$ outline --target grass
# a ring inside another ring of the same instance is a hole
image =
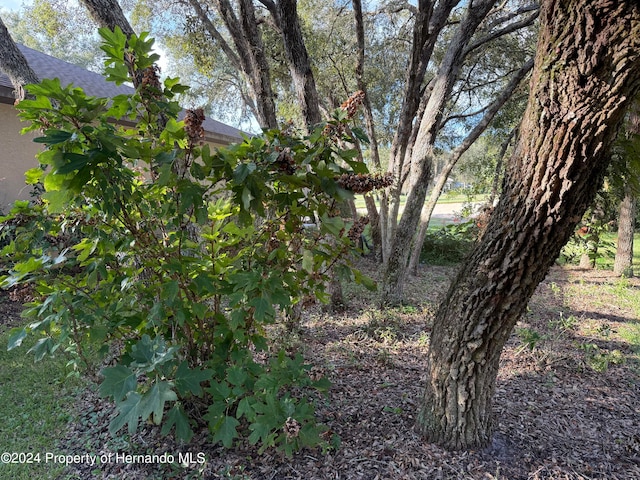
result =
[[[72,419],[71,413],[74,399],[82,385],[81,380],[66,377],[65,360],[61,358],[48,359],[35,363],[32,355],[26,352],[35,343],[35,339],[27,338],[21,347],[10,351],[5,350],[10,332],[0,329],[0,421],[0,452],[29,453],[35,455],[40,453],[40,463],[22,464],[8,464],[0,463],[0,478],[16,480],[50,479],[58,478],[65,466],[59,464],[45,463],[45,453],[64,454],[56,449],[57,438],[63,435],[66,426]]]

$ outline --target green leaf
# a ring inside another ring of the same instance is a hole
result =
[[[8,351],[20,346],[27,335],[26,328],[15,328],[11,330],[12,333],[9,338],[8,343],[7,349]]]
[[[241,418],[244,415],[250,422],[255,416],[255,412],[251,405],[251,400],[247,397],[243,397],[238,403],[236,414],[237,418]]]
[[[33,185],[38,183],[41,179],[44,173],[44,172],[41,168],[37,167],[36,167],[26,171],[25,176],[25,182],[30,185]]]
[[[104,377],[104,379],[99,388],[99,395],[102,397],[112,396],[117,403],[124,398],[130,392],[136,389],[137,385],[137,378],[134,372],[125,366],[123,365],[115,365],[117,366],[104,368],[101,372]]]
[[[90,160],[89,156],[72,153],[64,153],[64,159],[69,161],[57,169],[55,172],[58,175],[63,175],[80,169],[86,165]]]
[[[71,198],[71,193],[67,191],[48,191],[41,195],[42,199],[47,201],[49,205],[48,206],[49,213],[55,214],[64,212],[68,205]],[[45,179],[49,178],[49,174]]]
[[[181,406],[176,404],[168,411],[166,420],[161,431],[162,436],[168,434],[172,427],[175,425],[176,437],[179,440],[188,443],[193,436],[193,432],[190,426],[189,420]]]
[[[257,297],[252,299],[249,303],[249,305],[255,307],[254,314],[254,318],[260,322],[270,319],[275,315],[275,311],[270,303],[266,298],[262,297]]]
[[[117,407],[118,415],[109,423],[109,432],[114,435],[126,424],[128,424],[128,432],[130,435],[134,435],[137,429],[140,415],[139,412],[140,403],[142,398],[141,395],[136,392],[132,392],[123,402],[118,403]]]
[[[256,164],[252,162],[247,163],[240,163],[236,168],[233,173],[233,179],[237,184],[241,184],[246,180],[247,176],[256,170]]]
[[[166,300],[171,303],[175,300],[179,292],[179,285],[176,280],[172,280],[162,285],[161,299]]]
[[[49,337],[45,337],[38,340],[35,345],[28,350],[28,353],[34,353],[35,359],[36,361],[40,361],[46,354],[51,354],[55,351],[57,347],[54,343],[53,339]]]
[[[266,443],[268,438],[271,431],[271,426],[268,424],[260,422],[254,422],[248,427],[252,431],[248,438],[251,444],[253,445],[257,444],[261,440]]]
[[[231,448],[233,444],[233,440],[238,437],[238,434],[236,428],[239,424],[238,420],[233,417],[229,416],[225,416],[223,420],[220,425],[215,428],[215,432],[212,438],[213,443],[221,442],[225,448]]]
[[[339,237],[341,232],[345,226],[344,221],[339,217],[331,217],[324,213],[321,217],[321,231],[329,233],[334,236]]]
[[[145,393],[140,401],[139,410],[140,416],[144,422],[151,414],[153,421],[158,426],[161,422],[165,403],[169,401],[177,401],[177,394],[171,389],[171,385],[166,381],[157,381],[153,384],[152,388]]]
[[[371,291],[377,291],[377,283],[371,278],[363,274],[357,269],[353,269],[352,272],[353,272],[356,283],[362,284],[366,288]]]
[[[51,145],[62,143],[68,140],[72,137],[72,133],[60,130],[54,129],[49,129],[45,131],[45,136],[41,137],[34,138],[33,142]]]
[[[247,374],[242,367],[238,365],[234,365],[227,370],[227,378],[230,384],[238,386],[244,384],[247,378]]]
[[[246,187],[244,187],[242,191],[241,198],[242,203],[243,207],[245,210],[249,210],[251,202],[254,198],[250,190]]]
[[[145,372],[150,372],[154,370],[159,366],[173,360],[175,352],[179,349],[178,345],[167,348],[166,343],[163,337],[159,335],[152,340],[146,333],[137,343],[132,346],[131,352],[131,356],[134,360],[130,366],[141,367]]]
[[[179,394],[184,396],[189,393],[197,396],[201,395],[202,391],[201,383],[209,380],[212,376],[213,371],[209,370],[192,369],[188,367],[188,362],[184,361],[179,366],[175,374],[175,385]]]

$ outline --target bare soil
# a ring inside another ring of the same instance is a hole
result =
[[[176,445],[171,438],[161,437],[156,427],[147,426],[129,442],[108,436],[107,427],[113,407],[89,390],[74,406],[78,419],[70,425],[67,438],[61,439],[60,452],[67,454],[123,452],[140,454],[189,452],[206,454],[206,463],[180,466],[107,464],[95,469],[75,467],[63,478],[96,479],[202,478],[209,479],[511,479],[573,479],[640,480],[640,347],[624,340],[618,333],[638,323],[637,303],[620,301],[616,288],[640,297],[640,279],[629,279],[622,285],[606,271],[586,271],[568,267],[555,267],[541,284],[503,353],[493,409],[496,427],[493,443],[483,451],[449,452],[425,442],[413,428],[425,381],[424,365],[432,319],[454,273],[454,268],[425,266],[407,287],[407,306],[381,311],[375,307],[375,294],[356,286],[347,286],[348,311],[337,316],[314,309],[305,313],[301,331],[293,336],[275,332],[286,349],[302,351],[308,362],[322,370],[333,383],[327,399],[318,405],[318,418],[342,439],[340,448],[329,452],[304,451],[289,459],[271,450],[259,455],[256,448],[244,443],[231,451],[209,444],[206,431],[198,432],[189,445]],[[373,266],[363,261],[362,269],[375,278]]]

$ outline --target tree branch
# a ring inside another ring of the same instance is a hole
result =
[[[214,41],[218,44],[234,67],[239,70],[242,70],[240,60],[237,54],[233,50],[211,21],[207,14],[198,0],[189,0],[189,2],[195,11],[198,17],[205,28]]]
[[[24,85],[32,83],[39,83],[38,77],[29,65],[25,57],[20,51],[10,35],[1,17],[0,19],[0,70],[8,76],[15,89],[14,94],[17,102],[25,98]]]
[[[498,30],[472,42],[467,48],[464,54],[466,55],[485,44],[490,42],[500,37],[516,31],[522,28],[532,25],[535,20],[539,15],[539,11],[536,10],[533,14],[518,22],[511,23],[503,28]]]
[[[80,0],[89,11],[90,15],[96,23],[102,27],[108,28],[112,31],[117,25],[128,38],[135,33],[129,22],[126,18],[120,6],[116,0]]]

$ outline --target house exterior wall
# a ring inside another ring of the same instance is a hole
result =
[[[35,156],[41,150],[42,146],[33,142],[33,138],[38,136],[37,132],[30,132],[24,135],[19,133],[27,124],[18,118],[16,109],[13,105],[0,103],[0,212],[7,213],[12,203],[16,200],[26,200],[30,198],[31,186],[26,184],[24,175],[27,170],[39,166]]]
[[[28,125],[18,118],[16,109],[12,104],[0,103],[0,214],[7,214],[11,205],[15,200],[29,200],[31,196],[32,186],[25,184],[25,171],[40,165],[34,156],[43,148],[41,144],[34,143],[33,139],[39,136],[38,132],[31,132],[21,135],[20,130]],[[223,141],[205,134],[205,142],[210,145],[212,152],[227,144]],[[232,140],[224,138],[228,141]]]

